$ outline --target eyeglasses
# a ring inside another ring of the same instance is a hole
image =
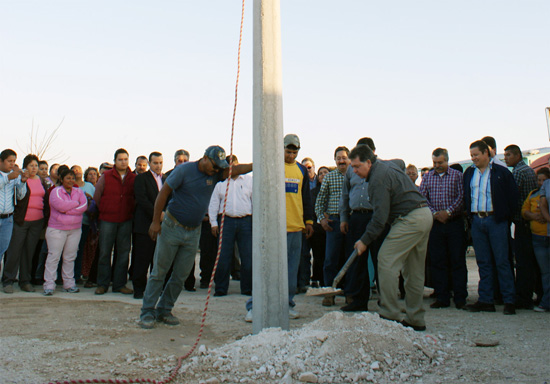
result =
[[[306,168],[309,170],[313,168],[312,166],[307,166]]]
[[[210,157],[209,159],[211,162],[214,170],[218,172],[219,170],[220,172],[221,168],[215,164],[215,163]]]

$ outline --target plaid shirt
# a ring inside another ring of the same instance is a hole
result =
[[[339,203],[343,187],[345,176],[337,169],[327,174],[324,178],[319,192],[317,198],[315,206],[315,212],[319,221],[323,219],[325,212],[330,215],[339,215]]]
[[[524,161],[522,160],[515,165],[513,169],[512,174],[517,185],[519,190],[519,195],[518,206],[516,212],[514,212],[513,221],[517,222],[522,220],[521,215],[521,210],[523,203],[527,198],[530,192],[538,188],[536,175],[533,169],[526,165]]]
[[[430,209],[433,213],[444,210],[448,210],[451,217],[455,217],[461,214],[463,210],[464,191],[463,182],[463,174],[455,169],[449,168],[442,176],[432,170],[423,177],[420,187],[420,193],[426,197]]]

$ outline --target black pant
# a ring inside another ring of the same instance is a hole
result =
[[[535,272],[537,263],[534,254],[531,233],[527,223],[523,221],[515,222],[515,230],[513,242],[513,249],[515,258],[516,274],[516,289],[517,303],[521,305],[529,306],[533,305],[533,293],[535,289],[536,276]]]
[[[211,226],[209,221],[203,221],[201,227],[201,233],[199,242],[200,252],[200,285],[203,287],[208,286],[210,281],[217,253],[218,242],[217,238],[212,235],[211,230]]]
[[[152,240],[148,234],[134,233],[134,237],[135,241],[133,254],[134,258],[132,264],[132,278],[134,291],[137,293],[143,293],[145,290],[147,282],[147,275],[152,266],[156,244],[156,242]]]
[[[467,295],[467,272],[465,255],[464,250],[464,242],[465,238],[463,218],[458,218],[444,224],[436,220],[434,223],[430,233],[428,248],[431,258],[431,263],[430,267],[433,286],[435,290],[437,300],[449,305],[451,295],[449,288],[449,270],[452,277],[452,287],[455,303],[465,303]]]

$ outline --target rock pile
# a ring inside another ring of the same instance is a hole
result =
[[[235,342],[210,350],[203,346],[199,347],[199,354],[183,364],[180,371],[183,382],[216,383],[240,383],[275,382],[288,383],[300,382],[319,383],[372,382],[399,382],[418,381],[427,369],[444,361],[446,353],[434,337],[424,333],[417,333],[396,323],[380,319],[377,314],[363,313],[350,316],[336,310],[299,329],[291,331],[283,331],[279,329],[267,329],[256,335],[247,336]]]

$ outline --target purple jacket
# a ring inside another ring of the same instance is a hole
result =
[[[79,188],[73,187],[70,195],[62,185],[52,190],[49,197],[49,202],[51,211],[48,226],[55,229],[62,230],[69,230],[81,228],[83,215],[87,209],[87,200],[84,192]]]

